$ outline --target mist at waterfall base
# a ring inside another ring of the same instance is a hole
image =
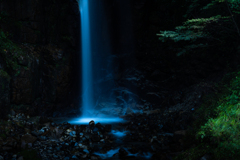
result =
[[[80,106],[81,112],[81,117],[70,120],[69,123],[74,124],[86,124],[93,119],[97,123],[112,123],[123,122],[123,119],[112,115],[98,114],[98,111],[96,109],[96,97],[97,89],[101,88],[101,89],[105,86],[100,86],[96,84],[96,79],[99,81],[102,77],[106,77],[111,71],[111,67],[107,61],[106,56],[111,54],[111,46],[109,41],[108,34],[107,23],[104,23],[104,14],[103,7],[101,2],[97,0],[79,0],[80,19],[81,25],[81,36],[80,34],[81,42],[81,68],[82,86],[81,84],[82,96],[82,101]],[[105,73],[102,73],[103,68],[105,68]]]

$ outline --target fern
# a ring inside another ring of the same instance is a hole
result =
[[[190,17],[194,11],[198,10],[199,11],[205,12],[207,10],[213,11],[208,14],[216,14],[205,18],[196,18],[190,19],[184,22],[182,26],[177,26],[174,31],[161,31],[157,35],[162,42],[169,42],[171,41],[175,43],[181,43],[182,48],[174,49],[180,51],[175,55],[179,56],[184,54],[189,53],[194,49],[205,47],[207,47],[207,43],[202,46],[202,42],[207,40],[213,43],[218,44],[223,44],[223,43],[239,39],[236,34],[237,32],[240,37],[240,33],[237,22],[235,20],[233,14],[240,14],[240,0],[217,0],[207,1],[191,0],[192,4],[190,5],[185,17]],[[224,4],[225,11],[221,13],[221,10],[217,10],[217,8],[221,8]],[[215,10],[219,12],[218,14],[214,13]]]

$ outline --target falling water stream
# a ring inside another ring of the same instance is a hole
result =
[[[80,10],[81,24],[81,39],[82,45],[81,43],[82,49],[82,116],[85,117],[90,116],[90,114],[93,108],[93,90],[92,85],[93,87],[92,74],[92,70],[91,43],[90,27],[89,10],[89,0],[80,0],[79,6]]]

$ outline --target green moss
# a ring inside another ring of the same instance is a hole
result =
[[[195,160],[199,159],[204,155],[208,153],[209,153],[209,148],[211,147],[202,144],[200,145],[199,145],[188,150],[184,152],[177,157],[174,158],[174,160]]]
[[[229,157],[233,158],[237,155],[240,156],[239,152],[240,150],[240,136],[239,138],[240,132],[240,72],[238,72],[235,78],[232,80],[230,85],[228,89],[230,91],[225,96],[218,100],[218,103],[216,104],[217,108],[215,109],[216,115],[215,117],[212,117],[208,119],[207,123],[201,127],[200,132],[199,130],[198,135],[199,137],[212,140],[217,146],[214,153],[217,158],[224,157],[229,158]]]
[[[37,151],[36,150],[24,149],[26,150],[22,150],[22,151],[18,153],[19,155],[23,156],[23,159],[26,160],[41,160],[41,159],[37,157]]]
[[[8,38],[9,36],[9,34],[4,32],[1,30],[0,31],[0,53],[3,57],[7,67],[12,69],[15,70],[20,68],[20,67],[17,62],[17,58],[19,58],[21,56],[26,56],[25,52],[15,43],[14,43]]]
[[[70,36],[63,36],[62,39],[64,41],[71,41],[71,39],[74,39]]]
[[[19,75],[21,71],[19,70],[17,70],[15,74],[15,76],[18,76]]]
[[[240,72],[236,73],[235,72],[225,76],[223,80],[219,83],[213,86],[213,90],[215,90],[215,92],[204,96],[204,100],[202,106],[196,111],[195,116],[198,117],[194,124],[194,130],[191,137],[190,136],[185,139],[194,139],[196,147],[187,150],[175,158],[177,160],[192,160],[201,158],[204,154],[208,153],[212,155],[214,160],[218,160],[222,158],[229,159],[237,159],[240,155],[240,136],[239,138],[240,130],[240,126],[239,122],[240,116],[240,97],[239,99],[240,91]]]
[[[27,108],[29,106],[27,105],[19,104],[21,105],[11,105],[11,108],[14,110],[22,110]]]

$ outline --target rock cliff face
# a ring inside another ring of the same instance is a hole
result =
[[[1,28],[6,30],[13,34],[15,40],[26,43],[37,44],[41,43],[44,44],[52,43],[59,44],[65,44],[67,43],[62,43],[69,39],[70,44],[67,45],[75,46],[77,38],[73,35],[77,35],[79,32],[79,14],[78,5],[76,1],[66,0],[55,1],[55,0],[11,0],[3,0],[0,4],[0,9],[1,13],[6,15],[7,17],[5,24],[1,24]]]
[[[52,0],[2,0],[0,4],[1,21],[0,24],[1,30],[7,33],[8,37],[23,51],[23,54],[19,54],[1,46],[0,57],[0,82],[1,86],[0,95],[1,116],[6,116],[10,109],[21,110],[30,114],[52,115],[52,111],[69,106],[78,93],[78,78],[76,73],[78,69],[79,61],[79,13],[77,1],[65,0],[56,1]],[[17,67],[12,68],[13,64]]]

